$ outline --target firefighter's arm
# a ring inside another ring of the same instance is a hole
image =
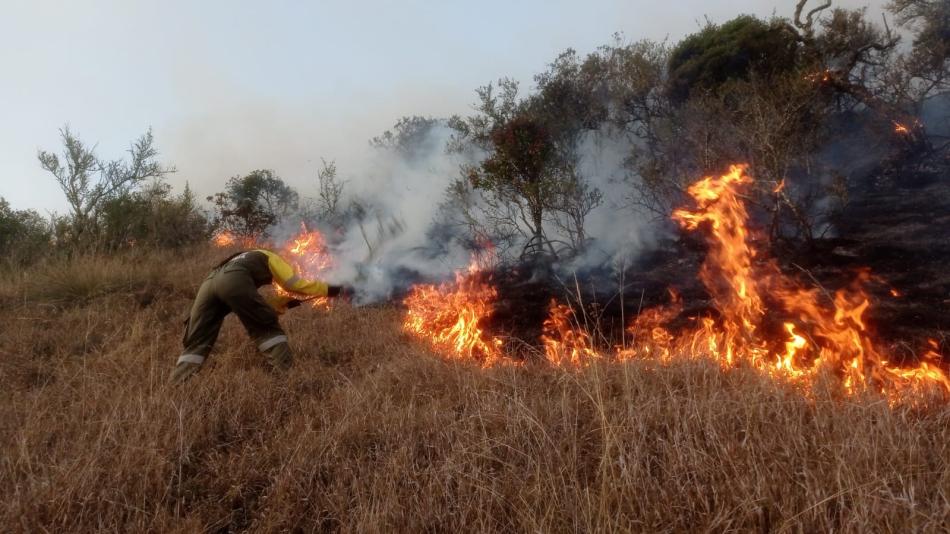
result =
[[[316,280],[307,280],[297,275],[289,264],[277,255],[273,253],[268,253],[268,265],[275,282],[284,289],[291,292],[320,297],[328,295],[328,285],[322,281]]]

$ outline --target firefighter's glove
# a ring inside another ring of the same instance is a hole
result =
[[[332,298],[336,298],[346,300],[351,300],[355,293],[352,287],[343,285],[329,285],[327,295]]]

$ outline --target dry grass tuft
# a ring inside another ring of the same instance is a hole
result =
[[[0,318],[6,329],[0,340],[0,386],[9,393],[0,410],[0,522],[10,531],[183,531],[210,530],[391,532],[442,531],[943,531],[950,520],[950,408],[893,409],[878,401],[808,401],[745,369],[726,372],[700,361],[659,368],[646,363],[596,365],[578,373],[533,366],[488,369],[440,360],[402,335],[397,309],[297,310],[285,318],[298,363],[287,376],[273,376],[248,342],[237,321],[229,317],[209,367],[184,388],[167,387],[166,378],[179,351],[180,321],[214,253],[179,261],[173,257],[84,259],[60,269],[88,278],[80,282],[47,274],[69,297],[72,306],[43,306],[53,296],[27,279],[9,282]],[[143,286],[160,288],[147,303],[134,293]]]

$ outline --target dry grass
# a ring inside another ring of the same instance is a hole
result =
[[[950,409],[895,410],[872,398],[857,402],[807,401],[745,369],[725,372],[699,361],[658,368],[642,363],[597,366],[575,373],[532,366],[485,369],[441,360],[403,337],[395,309],[297,310],[285,319],[298,362],[287,376],[272,376],[234,319],[229,317],[209,368],[183,388],[168,387],[165,381],[179,350],[180,320],[211,258],[208,254],[179,263],[172,257],[142,255],[46,268],[85,275],[74,296],[65,299],[35,284],[58,275],[14,277],[1,290],[0,385],[8,394],[0,409],[0,519],[5,531],[184,531],[209,530],[393,532],[512,531],[943,531],[950,522]]]

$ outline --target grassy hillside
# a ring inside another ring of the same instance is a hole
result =
[[[113,258],[84,258],[5,276],[0,295],[0,388],[7,393],[0,409],[0,523],[5,531],[325,531],[370,532],[535,531],[942,531],[950,520],[950,408],[890,408],[878,397],[849,402],[825,398],[808,400],[746,369],[727,371],[700,361],[659,367],[648,362],[597,364],[578,372],[533,365],[484,369],[472,364],[445,361],[401,333],[398,308],[295,309],[284,320],[296,353],[296,366],[285,376],[273,376],[233,316],[228,319],[208,368],[182,388],[165,384],[180,349],[181,321],[202,276],[220,253],[202,249],[177,256],[146,253]]]

